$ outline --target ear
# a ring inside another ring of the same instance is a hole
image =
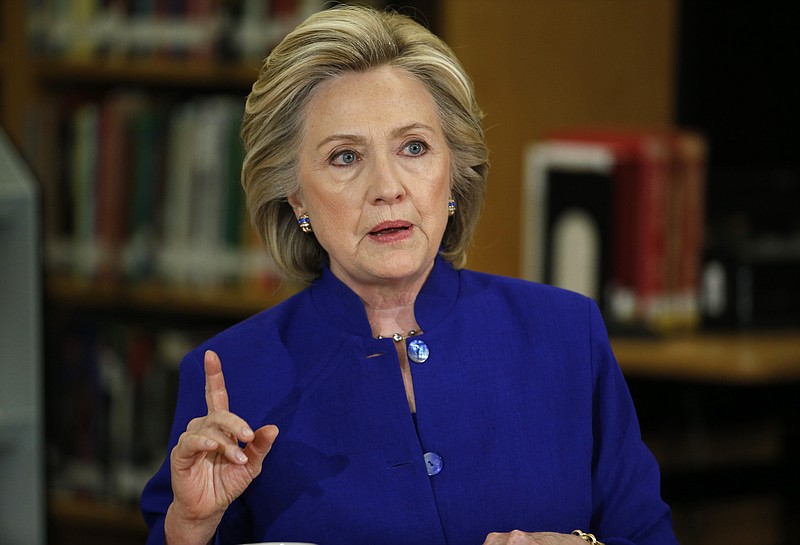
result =
[[[294,193],[287,198],[287,201],[292,208],[296,216],[298,217],[304,212],[305,208],[300,197],[298,193]]]

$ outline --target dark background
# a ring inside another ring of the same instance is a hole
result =
[[[677,124],[703,129],[710,143],[708,187],[709,220],[719,222],[734,215],[747,224],[739,234],[761,235],[771,233],[782,235],[800,233],[800,80],[800,2],[775,0],[752,2],[713,2],[682,0],[680,10]]]
[[[715,260],[725,265],[729,306],[723,315],[706,318],[707,325],[742,328],[777,327],[800,324],[800,210],[800,80],[797,73],[800,68],[800,2],[773,0],[756,2],[713,2],[682,0],[680,4],[676,121],[679,126],[697,128],[708,137],[709,149],[706,207],[707,226],[706,261]]]

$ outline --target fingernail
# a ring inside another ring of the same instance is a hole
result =
[[[241,451],[237,451],[235,455],[238,461],[243,462],[243,463],[247,461],[247,456]]]
[[[253,435],[255,435],[254,434],[253,430],[248,427],[244,427],[242,430],[242,433],[244,437],[249,437]]]

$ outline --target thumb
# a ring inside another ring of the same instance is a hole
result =
[[[254,468],[260,471],[260,466],[264,459],[271,449],[278,435],[279,431],[275,425],[266,425],[255,431],[253,440],[246,445],[244,451],[248,459],[248,464],[254,465]]]

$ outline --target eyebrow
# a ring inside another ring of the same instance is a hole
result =
[[[331,142],[340,141],[347,141],[359,144],[364,144],[367,139],[361,135],[346,133],[337,133],[328,136],[322,139],[317,146],[317,149],[321,148]],[[424,130],[434,132],[434,128],[428,125],[421,123],[411,123],[395,128],[391,133],[393,137],[397,137],[414,130]]]
[[[319,149],[331,142],[340,141],[346,141],[353,142],[358,144],[362,144],[366,142],[366,138],[360,135],[344,133],[338,133],[326,137],[319,142],[316,149]]]
[[[399,127],[392,131],[392,136],[400,136],[408,132],[421,129],[427,131],[434,132],[433,127],[422,123],[411,123],[406,125]]]

